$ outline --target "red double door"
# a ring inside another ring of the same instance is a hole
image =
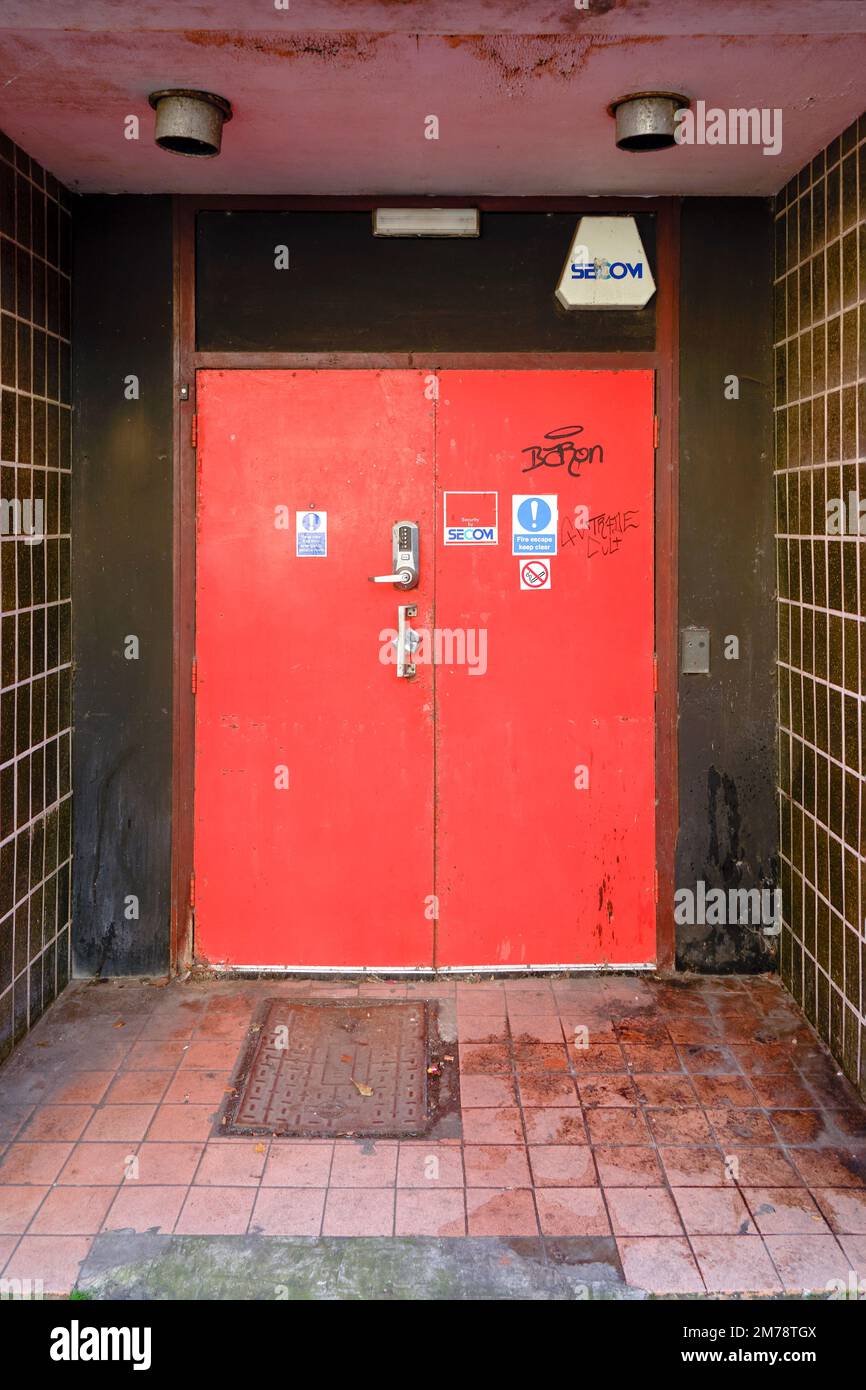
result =
[[[223,371],[199,374],[195,851],[197,956],[216,965],[348,968],[513,967],[645,963],[654,960],[653,381],[650,371]],[[418,583],[410,589],[369,577],[392,574],[392,527],[398,522],[418,527]]]

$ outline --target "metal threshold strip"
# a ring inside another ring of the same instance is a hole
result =
[[[448,975],[502,975],[580,973],[587,974],[652,972],[658,968],[655,962],[632,963],[507,965],[486,966],[468,965],[440,967],[372,966],[365,967],[233,964],[209,964],[205,967],[214,973],[230,975],[251,974],[349,976],[420,976],[432,978]]]

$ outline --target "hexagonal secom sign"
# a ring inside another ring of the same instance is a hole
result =
[[[579,222],[556,291],[556,296],[565,309],[642,308],[655,292],[656,287],[634,218],[630,216],[583,216]]]

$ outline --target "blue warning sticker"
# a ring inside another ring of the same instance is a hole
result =
[[[327,511],[296,511],[296,557],[327,557]]]
[[[523,555],[556,555],[557,549],[558,510],[556,495],[512,495],[512,554],[516,556]]]

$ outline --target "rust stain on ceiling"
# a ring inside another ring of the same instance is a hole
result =
[[[305,57],[324,60],[331,63],[347,59],[351,61],[366,61],[374,57],[380,36],[368,34],[296,34],[286,37],[270,33],[244,33],[236,31],[187,30],[180,32],[181,37],[190,44],[209,49],[227,49],[259,57],[289,60]]]

